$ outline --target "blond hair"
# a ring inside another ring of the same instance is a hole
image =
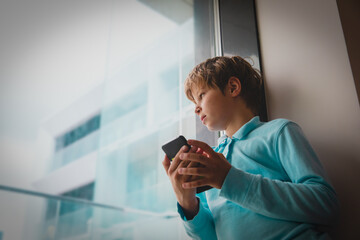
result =
[[[245,60],[239,56],[227,57],[216,57],[208,59],[194,67],[194,69],[190,72],[185,81],[184,86],[185,93],[188,99],[194,102],[194,97],[192,93],[193,87],[200,87],[219,88],[224,95],[225,88],[230,77],[235,77],[239,79],[241,83],[241,91],[240,96],[245,102],[248,108],[252,110],[254,114],[258,114],[261,102],[261,93],[262,79],[260,73],[256,70]]]

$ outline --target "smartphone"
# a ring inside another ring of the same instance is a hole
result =
[[[188,144],[186,139],[184,136],[180,135],[179,137],[163,145],[162,148],[165,153],[170,160],[171,161],[173,160],[178,152],[184,145],[188,146],[189,151],[191,147],[189,144]],[[199,193],[200,193],[212,188],[211,186],[204,186],[202,187],[198,187],[196,192]]]
[[[163,151],[165,152],[167,156],[170,160],[171,161],[173,160],[178,152],[184,145],[188,146],[189,151],[191,147],[189,144],[188,144],[186,139],[184,136],[180,135],[179,137],[169,142],[162,146]]]

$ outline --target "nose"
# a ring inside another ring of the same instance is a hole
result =
[[[200,110],[201,110],[199,106],[196,106],[195,108],[195,112],[198,116],[200,114]]]

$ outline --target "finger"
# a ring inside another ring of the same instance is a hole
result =
[[[204,178],[200,180],[190,181],[192,182],[186,182],[182,184],[182,187],[185,189],[190,189],[199,187],[208,185],[207,182],[208,181]]]
[[[192,146],[189,151],[188,153],[197,153],[195,152],[199,149],[197,147],[193,146]],[[190,165],[188,164],[191,164],[191,161],[190,161],[184,160],[186,161],[182,161],[186,163],[184,166],[186,167]],[[178,169],[180,167],[179,165]]]
[[[186,167],[189,166],[190,162],[191,164],[191,161],[185,160],[186,161],[181,161],[181,162],[178,167],[178,168],[182,167]],[[188,153],[195,153],[197,151],[197,147],[191,147]]]
[[[195,167],[204,166],[199,163],[194,161],[188,161],[190,162],[188,166],[186,167],[191,168]]]
[[[214,155],[216,152],[207,144],[203,142],[196,140],[190,139],[189,141],[188,139],[188,144],[189,144],[193,146],[201,148],[201,149],[210,155]]]
[[[182,168],[186,168],[191,162],[192,161],[181,161],[179,164],[177,169]]]
[[[195,146],[191,146],[191,148],[189,152],[192,153],[196,153],[200,150],[202,149],[199,149],[199,148]]]
[[[196,153],[204,155],[207,157],[209,157],[211,156],[200,148],[199,147]]]
[[[192,161],[200,163],[204,165],[206,165],[207,162],[209,162],[209,158],[204,155],[200,154],[192,153],[184,153],[180,154],[180,159],[185,160]]]
[[[191,161],[187,161],[187,163],[190,163],[186,166],[187,168],[198,167],[200,164],[199,163]],[[190,176],[184,176],[185,178],[185,182],[188,182],[195,179],[197,177],[193,176],[189,175]]]
[[[204,151],[200,148],[199,147],[196,153],[201,154],[203,154]]]
[[[178,152],[175,157],[170,166],[169,171],[171,173],[175,171],[178,167],[179,163],[180,165],[181,159],[179,157],[180,154],[188,151],[189,150],[187,146],[183,146]]]
[[[180,164],[179,163],[177,168],[179,168],[179,167],[181,163],[182,167],[187,166],[192,162],[187,160],[186,160],[182,160]],[[191,147],[189,151],[187,153],[194,153],[196,152],[198,148],[196,147]],[[186,152],[186,148],[185,151]]]
[[[207,174],[207,169],[203,168],[199,168],[193,167],[195,168],[178,168],[178,170],[179,174],[186,175],[202,176],[206,176]]]
[[[225,160],[227,160],[223,154],[221,153],[217,153],[217,155],[221,158]]]
[[[162,162],[164,168],[166,172],[167,173],[168,173],[168,169],[169,169],[171,163],[170,162],[169,158],[165,155],[164,160]]]

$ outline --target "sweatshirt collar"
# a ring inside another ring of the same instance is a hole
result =
[[[234,134],[232,137],[232,139],[236,139],[240,140],[244,138],[247,134],[259,126],[261,123],[259,119],[259,116],[255,116],[249,121],[245,124],[236,132]],[[218,144],[221,144],[228,136],[226,135],[222,135],[218,140]]]

